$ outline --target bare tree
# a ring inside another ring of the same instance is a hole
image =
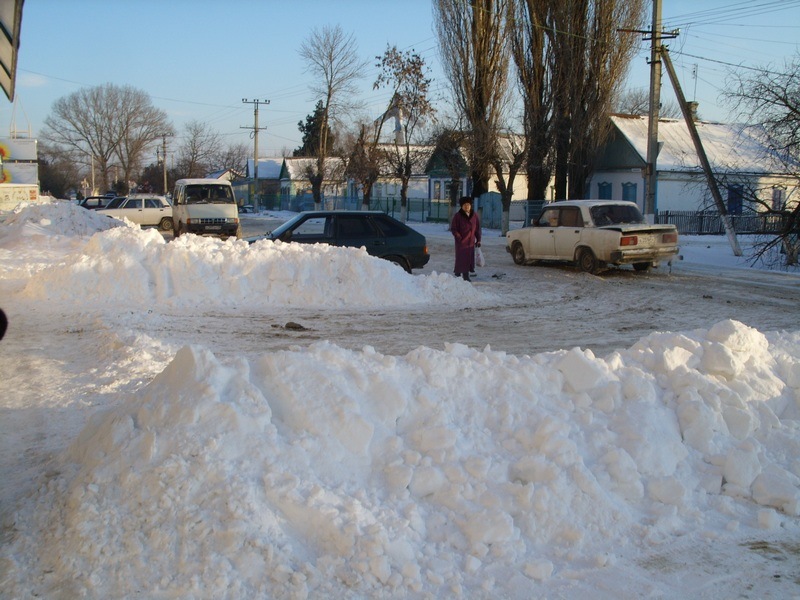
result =
[[[245,172],[247,163],[249,158],[252,154],[250,149],[246,143],[235,143],[237,144],[223,145],[215,152],[211,154],[210,160],[215,170],[231,169],[237,173],[242,174]]]
[[[148,93],[124,85],[119,91],[119,103],[115,113],[116,119],[117,137],[119,141],[115,152],[123,173],[126,186],[140,170],[146,154],[153,144],[166,135],[172,135],[174,131],[165,112],[153,106]]]
[[[527,195],[528,199],[544,199],[553,171],[553,106],[554,94],[552,79],[555,67],[553,63],[554,57],[549,37],[545,35],[550,3],[539,0],[514,0],[509,5],[510,19],[517,25],[509,29],[512,50],[523,107],[523,128],[528,147],[525,157],[525,169],[528,184]]]
[[[344,152],[350,157],[344,175],[355,181],[362,193],[362,206],[363,210],[369,210],[371,202],[371,195],[373,187],[380,177],[382,168],[386,165],[385,149],[379,145],[380,127],[374,123],[362,123],[359,127],[358,136],[352,135],[345,137],[344,145],[349,148]]]
[[[740,71],[732,72],[729,76],[724,96],[738,118],[763,130],[764,160],[778,166],[789,180],[793,180],[795,193],[800,185],[800,52],[790,62],[786,62],[782,71],[765,68],[746,72]],[[762,200],[756,192],[746,198],[758,212],[780,218],[780,228],[777,234],[759,246],[756,257],[765,257],[775,247],[782,247],[787,264],[796,264],[800,250],[800,200],[790,204],[784,199]]]
[[[635,88],[623,92],[617,96],[613,103],[613,111],[617,113],[633,115],[645,115],[649,114],[649,90],[642,88]],[[682,113],[678,104],[674,101],[662,102],[659,108],[659,117],[669,119],[678,119],[682,118]]]
[[[585,193],[586,182],[593,169],[596,150],[606,138],[610,130],[609,116],[612,101],[624,79],[635,48],[633,36],[619,33],[619,29],[635,29],[644,19],[644,0],[582,0],[575,2],[552,0],[549,23],[546,29],[554,54],[554,104],[556,161],[555,166],[556,198],[582,198]]]
[[[315,164],[308,174],[316,208],[320,208],[322,199],[322,185],[325,178],[325,162],[330,150],[327,137],[331,122],[338,118],[340,114],[353,106],[353,100],[356,96],[356,83],[363,75],[367,62],[358,58],[356,43],[352,35],[346,35],[338,25],[334,27],[325,27],[321,30],[313,30],[308,39],[301,44],[300,55],[307,63],[307,69],[316,79],[310,90],[322,103],[321,120],[321,133],[316,154]]]
[[[104,189],[110,188],[112,170],[121,167],[125,184],[140,167],[147,147],[164,134],[173,132],[164,112],[152,106],[149,96],[145,93],[129,86],[106,85],[83,89],[59,99],[53,104],[52,113],[45,120],[45,128],[41,136],[55,148],[74,151],[76,157],[86,164],[88,169],[96,168]]]
[[[434,9],[441,58],[452,89],[456,106],[469,127],[468,158],[470,165],[473,197],[478,197],[487,191],[496,141],[508,95],[509,50],[506,33],[507,0],[435,0]]]
[[[222,144],[220,135],[211,129],[209,124],[194,120],[187,123],[184,129],[183,141],[179,147],[176,165],[177,171],[181,173],[181,177],[190,178],[204,177],[208,173],[219,166],[213,161],[222,152]]]
[[[379,61],[378,66],[381,70],[374,84],[374,89],[387,88],[392,89],[392,99],[389,109],[378,119],[381,127],[388,119],[393,118],[395,122],[395,133],[392,151],[388,156],[395,175],[401,182],[401,220],[405,221],[407,217],[408,191],[409,185],[419,153],[412,149],[412,141],[418,131],[433,115],[435,110],[429,99],[430,78],[426,77],[427,69],[423,58],[413,51],[400,51],[394,46],[387,49],[382,57],[377,57]]]

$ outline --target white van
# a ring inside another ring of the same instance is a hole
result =
[[[194,233],[200,235],[213,235],[225,238],[233,236],[241,239],[241,230],[238,213],[238,208],[230,181],[215,179],[181,179],[176,182],[173,198],[173,210],[174,236],[177,237],[184,233]]]

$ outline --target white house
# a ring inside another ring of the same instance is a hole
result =
[[[752,127],[698,121],[696,125],[706,154],[730,214],[741,214],[744,198],[750,193],[777,209],[797,201],[798,195],[796,174],[800,167],[790,169],[773,155],[762,141],[761,130]],[[659,153],[657,159],[656,211],[693,211],[714,209],[714,203],[686,124],[683,120],[660,119],[658,125]],[[609,140],[600,150],[594,173],[589,183],[589,198],[634,200],[644,209],[645,173],[649,119],[645,116],[611,115],[613,129]]]

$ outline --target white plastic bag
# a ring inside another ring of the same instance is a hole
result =
[[[475,265],[478,267],[485,267],[485,260],[484,255],[480,247],[475,247]]]

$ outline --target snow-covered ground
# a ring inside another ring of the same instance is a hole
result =
[[[450,257],[435,256],[430,267],[412,276],[359,250],[262,242],[255,244],[184,236],[171,243],[155,230],[141,230],[65,203],[23,207],[0,223],[0,303],[11,323],[0,345],[0,518],[0,597],[49,598],[783,598],[800,596],[800,327],[761,331],[729,317],[702,327],[650,332],[628,346],[597,355],[582,345],[559,348],[555,329],[548,330],[551,352],[510,352],[501,333],[454,334],[445,314],[477,321],[477,312],[524,328],[504,271],[469,284],[447,274]],[[556,309],[593,300],[629,311],[633,287],[657,289],[665,275],[604,281],[568,271],[513,268],[535,282],[539,300]],[[686,238],[681,269],[702,275],[733,266],[742,267],[742,287],[760,278],[719,239]],[[388,330],[415,319],[438,342],[393,352],[409,342]],[[799,315],[800,274],[780,273],[781,300]],[[451,248],[442,225],[422,225],[432,247]],[[502,239],[485,231],[487,254],[500,263]],[[712,311],[715,289],[698,289],[698,305]],[[386,340],[372,329],[380,317],[387,322]],[[325,339],[334,322],[344,334]],[[376,343],[355,345],[370,333]],[[463,343],[486,338],[492,345]],[[302,323],[321,323],[316,333]]]

